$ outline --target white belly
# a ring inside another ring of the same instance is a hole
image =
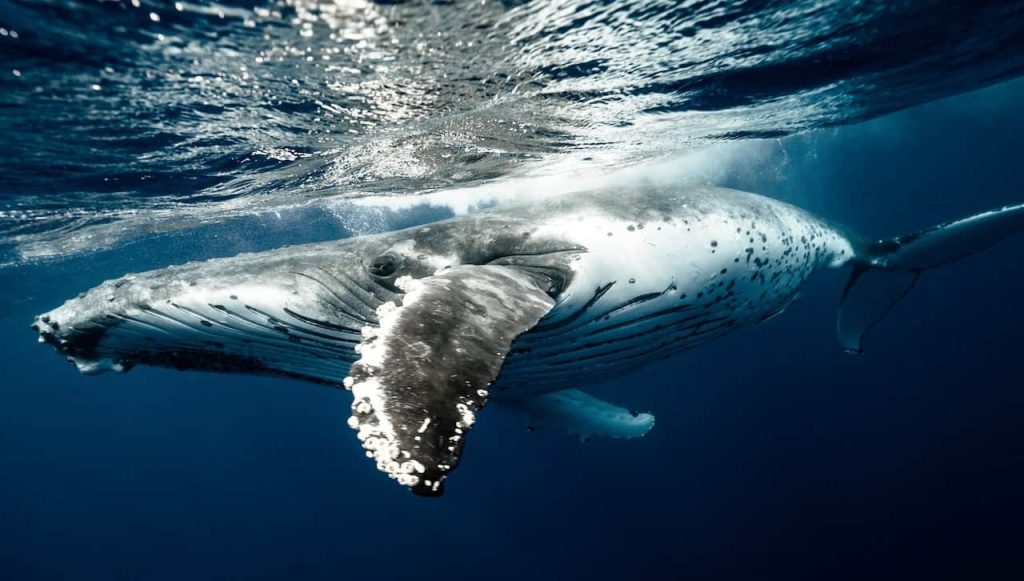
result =
[[[553,232],[568,233],[589,251],[580,254],[573,264],[574,276],[569,287],[557,298],[557,305],[539,325],[516,341],[499,378],[497,390],[519,393],[557,390],[581,385],[623,373],[668,354],[693,347],[734,329],[767,318],[789,302],[805,279],[818,268],[843,262],[852,252],[845,239],[812,216],[783,204],[771,205],[771,215],[747,213],[734,209],[647,224],[620,220],[591,210],[544,225]]]

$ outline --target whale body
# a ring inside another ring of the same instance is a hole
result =
[[[782,313],[811,274],[826,268],[852,267],[839,315],[838,334],[844,349],[859,354],[863,335],[911,289],[921,272],[975,253],[1024,228],[1024,206],[1006,207],[891,240],[865,241],[792,205],[754,194],[719,188],[647,189],[598,191],[491,210],[393,232],[186,264],[110,280],[35,319],[33,328],[83,372],[125,371],[137,365],[285,376],[349,389],[354,395],[349,423],[378,468],[419,495],[440,495],[449,474],[460,462],[465,438],[488,401],[523,413],[532,425],[559,426],[581,436],[638,437],[652,428],[655,419],[594,398],[582,390],[590,383],[612,377]]]

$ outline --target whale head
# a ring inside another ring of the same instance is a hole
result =
[[[356,244],[337,243],[330,245],[314,245],[187,264],[109,280],[35,319],[32,326],[39,334],[39,341],[51,344],[83,373],[92,374],[107,371],[126,371],[139,364],[176,368],[286,376],[339,386],[354,358],[353,347],[360,341],[362,327],[376,324],[376,308],[395,294],[387,274],[395,265]]]
[[[284,376],[340,387],[351,365],[358,357],[354,348],[363,340],[364,329],[378,326],[378,308],[388,302],[400,302],[403,292],[396,283],[401,277],[422,278],[461,264],[515,264],[542,269],[557,287],[563,283],[564,267],[554,268],[549,263],[563,264],[567,249],[563,240],[538,240],[508,221],[488,222],[474,221],[432,225],[392,233],[304,245],[180,265],[109,280],[35,319],[32,326],[39,334],[39,340],[53,346],[82,372],[126,371],[137,365]]]

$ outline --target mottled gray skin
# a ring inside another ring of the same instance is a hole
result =
[[[52,344],[83,372],[123,371],[139,364],[201,370],[278,375],[351,388],[354,398],[349,423],[377,468],[418,495],[436,496],[461,459],[465,436],[489,398],[521,399],[614,377],[670,353],[689,348],[779,312],[811,273],[824,266],[841,266],[855,254],[841,233],[794,207],[751,194],[718,189],[596,192],[466,216],[395,232],[187,264],[106,282],[34,321],[42,341]]]
[[[402,301],[394,282],[401,276],[421,278],[435,273],[437,256],[458,257],[443,264],[515,264],[548,277],[554,293],[568,275],[564,253],[574,248],[566,241],[531,237],[528,218],[481,214],[397,232],[293,247],[186,264],[109,280],[35,320],[40,336],[85,371],[127,370],[138,364],[211,371],[278,375],[339,386],[356,356],[353,348],[360,340],[361,327],[377,325],[376,308],[386,301]],[[395,257],[395,271],[384,275],[371,274],[371,267],[380,256]],[[131,321],[141,320],[141,315],[148,315],[164,329],[151,328],[152,324],[136,325],[131,336],[119,335]],[[274,311],[261,287],[269,287],[290,301]],[[415,243],[409,251],[397,252],[393,246],[411,238]],[[208,300],[181,300],[190,293],[208,294]],[[115,335],[121,340],[107,345]]]
[[[765,318],[783,307],[806,277],[822,266],[839,266],[853,255],[845,238],[830,226],[791,206],[756,195],[721,189],[702,188],[689,190],[602,191],[483,212],[399,231],[181,265],[107,281],[35,320],[40,336],[87,372],[128,369],[137,364],[215,371],[279,375],[338,386],[353,361],[362,326],[376,325],[376,308],[385,301],[402,301],[395,280],[402,276],[421,278],[458,263],[512,265],[533,275],[557,302],[550,315],[513,345],[495,396],[563,389],[582,381],[627,371],[667,352],[684,349],[736,327]],[[607,289],[632,289],[631,256],[626,256],[623,272],[594,272],[609,268],[607,260],[587,267],[593,253],[614,254],[616,246],[597,250],[582,232],[592,219],[579,216],[596,216],[610,224],[607,236],[628,246],[631,236],[668,236],[682,248],[701,247],[700,257],[670,255],[654,292],[642,291],[640,280],[629,299],[613,302]],[[600,323],[631,314],[641,321],[624,325],[638,332],[611,342],[610,353],[582,342],[589,333],[616,333]],[[693,319],[697,333],[683,314],[711,311],[728,314],[711,329],[707,317]],[[532,352],[548,357],[552,364],[543,369],[531,366]],[[779,239],[788,252],[768,253],[767,236]],[[570,343],[584,350],[575,366]],[[721,274],[719,264],[734,271],[728,278]],[[667,263],[681,259],[683,271]]]
[[[911,289],[921,272],[978,252],[1024,228],[1024,204],[982,213],[915,234],[868,245],[853,242],[836,228],[792,206],[752,194],[721,189],[703,189],[602,191],[513,206],[390,233],[183,265],[109,281],[37,319],[33,327],[84,372],[127,369],[137,364],[286,376],[349,388],[354,396],[349,424],[378,469],[418,495],[436,496],[461,460],[465,437],[489,398],[581,433],[635,438],[653,425],[652,415],[631,413],[576,390],[779,314],[815,270],[854,265],[842,302],[836,330],[845,349],[860,353],[862,336]]]

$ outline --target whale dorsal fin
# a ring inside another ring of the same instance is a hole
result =
[[[364,338],[358,349],[361,357],[352,367],[345,382],[355,396],[349,425],[356,430],[368,455],[376,460],[379,469],[420,495],[441,495],[445,478],[459,463],[465,436],[473,424],[475,413],[485,405],[490,384],[496,379],[513,339],[533,326],[555,303],[530,275],[516,267],[491,265],[460,265],[418,280],[406,277],[396,282],[405,292],[402,307],[388,302],[377,309],[381,327],[364,329]]]
[[[655,418],[651,413],[633,412],[614,404],[604,401],[577,389],[568,389],[524,398],[500,401],[502,407],[523,415],[529,427],[560,429],[585,441],[595,437],[631,439],[642,437],[654,426]]]

